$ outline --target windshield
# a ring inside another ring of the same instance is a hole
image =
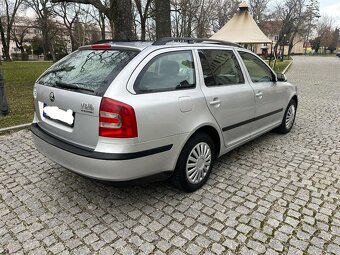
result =
[[[132,58],[136,56],[139,52],[130,50],[94,50],[79,50],[69,55],[57,63],[50,69],[45,72],[36,83],[54,87],[60,87],[72,90],[78,90],[81,92],[91,92],[97,95],[103,95],[110,84],[113,80]]]

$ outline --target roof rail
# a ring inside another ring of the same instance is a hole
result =
[[[101,44],[108,43],[123,42],[146,42],[148,41],[142,40],[128,40],[130,39],[125,40],[121,40],[107,39],[102,39],[104,40],[100,40],[93,43],[94,44]]]
[[[214,39],[200,38],[181,37],[163,37],[165,38],[161,38],[155,41],[152,45],[165,45],[169,42],[173,42],[171,41],[178,42],[186,42],[189,44],[193,44],[196,42],[210,42],[223,45],[238,47],[243,48],[242,46],[236,43],[219,40]]]

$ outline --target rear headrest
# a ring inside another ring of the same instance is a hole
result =
[[[176,76],[178,74],[179,70],[179,65],[176,61],[164,60],[161,62],[160,69],[160,73],[163,74],[172,76],[174,75]]]

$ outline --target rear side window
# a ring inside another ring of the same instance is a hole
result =
[[[262,60],[252,54],[245,52],[239,52],[240,55],[247,69],[252,82],[256,83],[257,82],[269,82],[273,81],[273,75],[271,71],[262,61]]]
[[[110,84],[113,80],[132,58],[136,56],[139,52],[135,51],[123,50],[94,50],[80,50],[73,53],[58,62],[41,77],[36,83],[54,87],[61,87],[65,89],[76,90],[82,92],[91,92],[97,95],[103,95]]]
[[[134,85],[134,90],[138,93],[146,93],[168,91],[182,89],[187,89],[195,87],[195,72],[193,59],[191,51],[179,51],[177,52],[173,52],[161,54],[152,59],[144,68],[139,75]]]
[[[243,84],[244,82],[244,78],[239,64],[233,52],[229,50],[212,50],[208,49],[206,50],[200,50],[199,54],[202,67],[205,84],[207,86],[215,86],[226,85]]]

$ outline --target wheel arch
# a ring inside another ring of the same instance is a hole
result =
[[[221,139],[223,139],[223,138],[218,131],[217,127],[215,127],[212,125],[208,124],[204,124],[196,129],[191,133],[183,144],[181,149],[178,155],[177,159],[177,161],[180,154],[184,147],[191,138],[200,133],[205,133],[211,137],[214,143],[215,149],[215,155],[217,158],[220,154],[221,150]]]
[[[297,107],[298,105],[298,98],[296,94],[294,95],[293,95],[290,101],[293,100],[295,100],[296,104]]]

